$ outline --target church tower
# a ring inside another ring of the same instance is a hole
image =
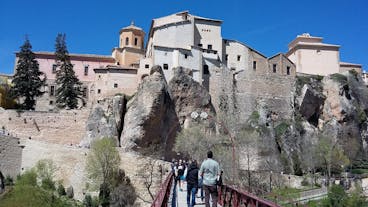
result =
[[[137,68],[139,67],[139,62],[140,58],[144,56],[144,38],[145,34],[142,29],[134,25],[134,21],[130,25],[121,29],[119,35],[119,47],[113,49],[112,54],[116,61],[116,63],[122,67]]]

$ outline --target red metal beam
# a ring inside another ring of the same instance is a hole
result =
[[[173,172],[170,172],[166,179],[164,183],[161,184],[159,192],[156,195],[155,199],[152,204],[151,207],[167,207],[168,200],[170,196],[171,189],[172,183],[174,179],[174,175]]]

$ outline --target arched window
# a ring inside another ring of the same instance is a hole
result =
[[[208,65],[203,65],[203,74],[208,75],[209,73],[209,69]]]
[[[134,41],[134,45],[137,46],[138,42],[138,38],[135,38]]]
[[[129,38],[127,36],[125,40],[125,45],[129,45]]]

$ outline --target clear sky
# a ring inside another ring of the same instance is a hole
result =
[[[222,33],[223,38],[239,40],[251,46],[265,55],[270,56],[279,52],[286,52],[288,43],[298,35],[307,32],[314,36],[324,37],[324,42],[341,45],[340,52],[341,61],[363,64],[363,69],[368,70],[368,0],[255,0],[251,1],[247,0],[130,0],[103,1],[99,0],[64,0],[60,1],[46,0],[0,0],[0,73],[13,73],[14,61],[14,53],[23,44],[25,35],[29,36],[34,51],[54,51],[54,44],[57,33],[66,33],[68,49],[70,53],[78,53],[110,55],[112,48],[118,46],[118,35],[119,29],[128,25],[133,19],[137,26],[142,27],[148,33],[152,18],[157,18],[188,9],[194,15],[223,20]]]

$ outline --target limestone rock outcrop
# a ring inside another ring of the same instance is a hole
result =
[[[320,93],[307,84],[305,84],[302,89],[302,93],[299,102],[299,110],[300,114],[306,118],[308,120],[314,116],[317,120],[317,124],[318,122],[318,118],[320,113],[321,113],[321,109],[325,99],[325,97]]]
[[[127,109],[124,119],[124,126],[120,141],[121,147],[127,150],[131,149],[143,152],[149,148],[154,148],[150,150],[162,149],[166,152],[171,151],[179,125],[179,124],[172,101],[168,92],[168,86],[160,66],[154,66],[151,70],[150,76],[145,77],[139,86],[137,92],[133,98],[128,102]]]
[[[190,116],[192,112],[199,112],[197,113],[206,112],[209,116],[209,117],[214,119],[216,115],[214,108],[211,103],[211,97],[208,91],[202,86],[198,82],[194,81],[191,75],[191,70],[186,68],[181,67],[173,68],[174,74],[173,78],[169,81],[169,88],[172,101],[175,107],[175,110],[181,126],[184,126],[184,123],[189,122],[191,118]]]
[[[103,138],[104,137],[109,137],[115,140],[117,147],[119,144],[119,136],[122,130],[122,125],[125,109],[125,100],[124,96],[115,96],[114,98],[102,100],[97,103],[91,111],[86,124],[86,134],[83,140],[81,141],[80,146],[85,147],[89,147],[94,140]]]

